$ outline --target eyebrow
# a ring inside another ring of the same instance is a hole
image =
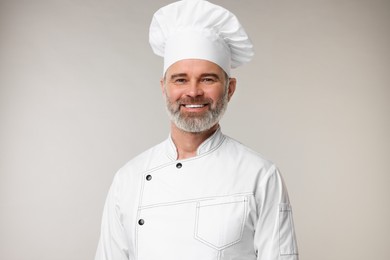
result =
[[[217,75],[219,74],[213,73],[204,73],[200,75],[200,78],[205,77],[213,77],[217,79],[219,79],[221,78]],[[170,80],[175,80],[173,79],[181,77],[185,77],[189,76],[185,73],[176,73],[178,74],[173,74],[170,76]]]
[[[214,77],[215,79],[219,79],[221,78],[217,75],[219,74],[213,73],[205,73],[200,75],[202,76],[200,77]]]
[[[182,77],[186,77],[188,75],[185,73],[176,73],[178,74],[173,74],[170,76],[170,80],[172,80],[176,78]]]

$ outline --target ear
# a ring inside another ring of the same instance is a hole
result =
[[[237,82],[236,78],[231,78],[229,79],[228,94],[228,98],[229,102],[234,93],[236,89],[236,82]]]
[[[165,92],[164,81],[165,81],[163,76],[160,80],[160,87],[163,95],[165,96]]]

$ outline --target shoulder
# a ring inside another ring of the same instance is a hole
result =
[[[256,164],[262,168],[266,168],[268,169],[272,167],[274,167],[274,163],[263,156],[263,155],[256,151],[243,144],[235,139],[225,135],[224,150],[232,157],[237,158],[234,160],[241,160],[246,163],[250,163],[251,165]]]
[[[166,146],[168,145],[168,141],[166,140],[150,148],[136,156],[126,163],[124,166],[120,168],[116,175],[118,178],[135,177],[134,175],[138,175],[143,173],[160,165],[169,161],[170,160],[166,152]]]

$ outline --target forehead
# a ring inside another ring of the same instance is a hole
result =
[[[224,72],[222,68],[216,64],[212,62],[206,60],[196,59],[186,59],[175,62],[174,64],[173,64],[167,69],[166,76],[179,73],[181,74],[194,75],[194,76],[209,73],[211,73],[219,75],[224,75]]]

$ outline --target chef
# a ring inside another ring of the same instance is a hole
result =
[[[107,197],[102,220],[101,233],[95,260],[256,260],[298,260],[298,254],[290,204],[284,181],[275,165],[247,147],[222,133],[219,122],[236,87],[236,79],[231,76],[231,69],[250,61],[253,54],[252,45],[246,33],[235,16],[226,9],[203,0],[183,0],[163,7],[155,13],[150,26],[150,43],[154,52],[165,59],[161,87],[166,103],[167,111],[171,121],[171,132],[166,140],[137,156],[120,169],[115,176]]]

